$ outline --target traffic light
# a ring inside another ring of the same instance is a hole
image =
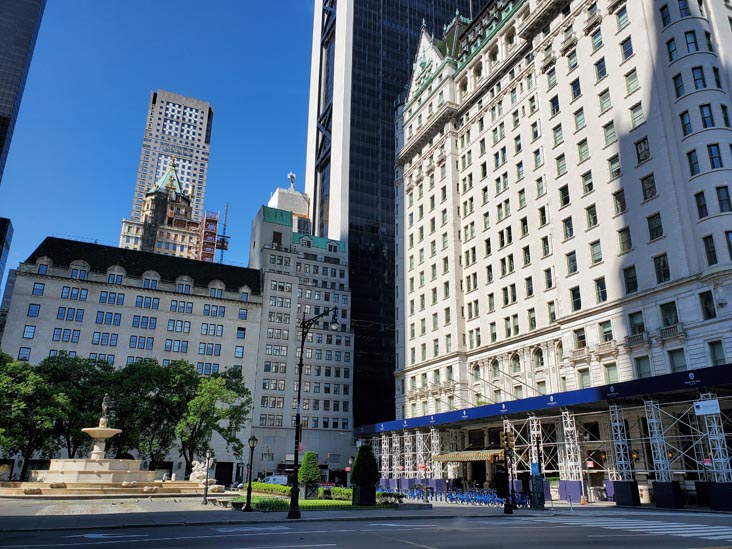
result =
[[[504,449],[512,448],[514,445],[514,435],[512,431],[507,431],[501,432],[501,448]]]

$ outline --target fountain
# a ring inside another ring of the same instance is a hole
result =
[[[49,470],[32,470],[31,475],[31,480],[49,484],[68,483],[122,483],[127,486],[137,482],[148,483],[155,481],[155,471],[141,471],[141,460],[117,459],[105,459],[106,440],[124,431],[109,427],[108,412],[111,403],[109,395],[105,395],[102,404],[102,414],[97,427],[83,428],[82,431],[94,439],[93,448],[90,459],[51,459]]]

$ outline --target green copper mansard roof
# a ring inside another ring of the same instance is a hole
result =
[[[292,218],[292,213],[284,210],[263,206],[263,218],[265,222],[277,224],[292,228],[293,223]]]
[[[175,160],[173,159],[170,163],[167,171],[147,192],[147,194],[154,193],[160,191],[166,191],[170,185],[173,191],[178,194],[182,194],[182,187],[178,178],[176,169]]]

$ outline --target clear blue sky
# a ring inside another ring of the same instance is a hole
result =
[[[253,0],[48,0],[0,190],[0,216],[12,218],[15,231],[7,268],[16,268],[48,234],[117,246],[122,218],[129,217],[150,91],[162,88],[210,102],[215,110],[205,208],[222,213],[228,200],[231,245],[224,262],[247,265],[251,219],[277,186],[287,186],[287,175],[291,170],[298,175],[297,188],[303,191],[313,7],[313,0],[282,0],[261,2]]]

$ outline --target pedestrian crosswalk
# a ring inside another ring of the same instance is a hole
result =
[[[593,516],[574,518],[570,517],[532,518],[528,520],[571,526],[599,528],[610,530],[619,530],[638,534],[657,535],[668,535],[686,538],[696,538],[708,540],[732,541],[732,527],[722,526],[713,526],[700,524],[625,518],[613,518]]]

